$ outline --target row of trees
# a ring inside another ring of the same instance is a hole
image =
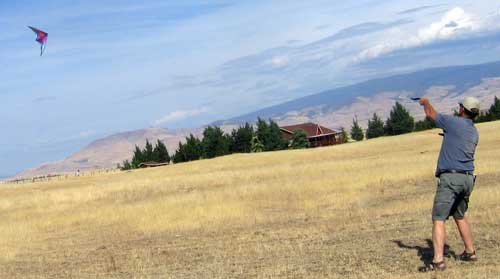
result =
[[[366,137],[367,139],[390,135],[398,135],[411,132],[417,130],[426,129],[427,125],[432,126],[428,119],[415,123],[414,119],[403,105],[398,102],[395,105],[391,110],[390,115],[384,123],[380,117],[375,112],[372,118],[368,122],[368,126],[365,134],[359,124],[357,117],[353,119],[353,122],[350,134],[352,139],[358,141],[362,140]]]
[[[178,147],[173,157],[173,162],[177,163],[217,157],[235,153],[242,153],[259,152],[281,150],[289,148],[300,148],[307,147],[309,143],[306,135],[304,131],[297,131],[290,143],[283,139],[280,128],[277,123],[270,119],[269,122],[259,118],[254,128],[253,126],[247,123],[233,130],[228,134],[224,133],[220,127],[214,126],[209,126],[204,129],[202,139],[197,138],[191,134],[184,143],[179,142]]]
[[[224,133],[220,127],[214,126],[209,126],[204,129],[202,140],[191,134],[186,138],[185,142],[179,142],[178,147],[171,158],[164,144],[159,140],[154,148],[148,140],[143,150],[136,145],[131,163],[127,160],[123,162],[123,166],[118,166],[123,170],[138,168],[140,163],[152,161],[157,162],[169,162],[178,163],[217,157],[235,153],[242,153],[259,152],[281,150],[289,148],[305,148],[309,147],[309,142],[304,131],[300,130],[294,131],[293,139],[289,142],[282,138],[281,131],[277,123],[270,119],[269,122],[259,118],[254,128],[253,126],[247,123],[233,130],[228,134]]]
[[[396,135],[408,133],[415,131],[421,131],[436,128],[435,122],[431,119],[426,117],[425,119],[415,122],[413,118],[405,107],[398,102],[395,105],[391,110],[390,115],[384,123],[380,117],[375,112],[372,118],[368,120],[368,124],[365,134],[359,124],[357,117],[353,119],[353,122],[350,133],[351,138],[357,141],[363,140],[364,138],[369,139],[384,136]],[[500,100],[495,96],[494,102],[488,110],[484,111],[476,118],[475,122],[482,122],[500,120]]]

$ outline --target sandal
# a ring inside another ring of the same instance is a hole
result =
[[[465,250],[460,256],[459,254],[459,259],[463,261],[477,261],[477,259],[476,252],[474,251],[471,253],[467,253]]]
[[[420,268],[419,269],[420,272],[438,271],[443,271],[446,269],[446,265],[444,259],[443,261],[437,262],[431,262],[430,264]]]

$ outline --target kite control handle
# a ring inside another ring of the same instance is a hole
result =
[[[419,101],[422,98],[418,97],[410,97],[401,95],[397,97],[400,99],[403,100]]]

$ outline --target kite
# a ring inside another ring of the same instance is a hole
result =
[[[45,48],[48,36],[48,33],[45,32],[30,26],[28,26],[33,32],[37,34],[36,42],[40,43],[40,55],[41,57],[43,53]]]

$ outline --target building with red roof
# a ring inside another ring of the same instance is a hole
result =
[[[293,137],[293,131],[300,129],[304,131],[310,143],[310,147],[318,147],[339,144],[343,142],[342,137],[342,133],[325,127],[318,124],[312,123],[304,123],[302,124],[292,125],[280,127],[282,133],[282,137],[289,142]]]

